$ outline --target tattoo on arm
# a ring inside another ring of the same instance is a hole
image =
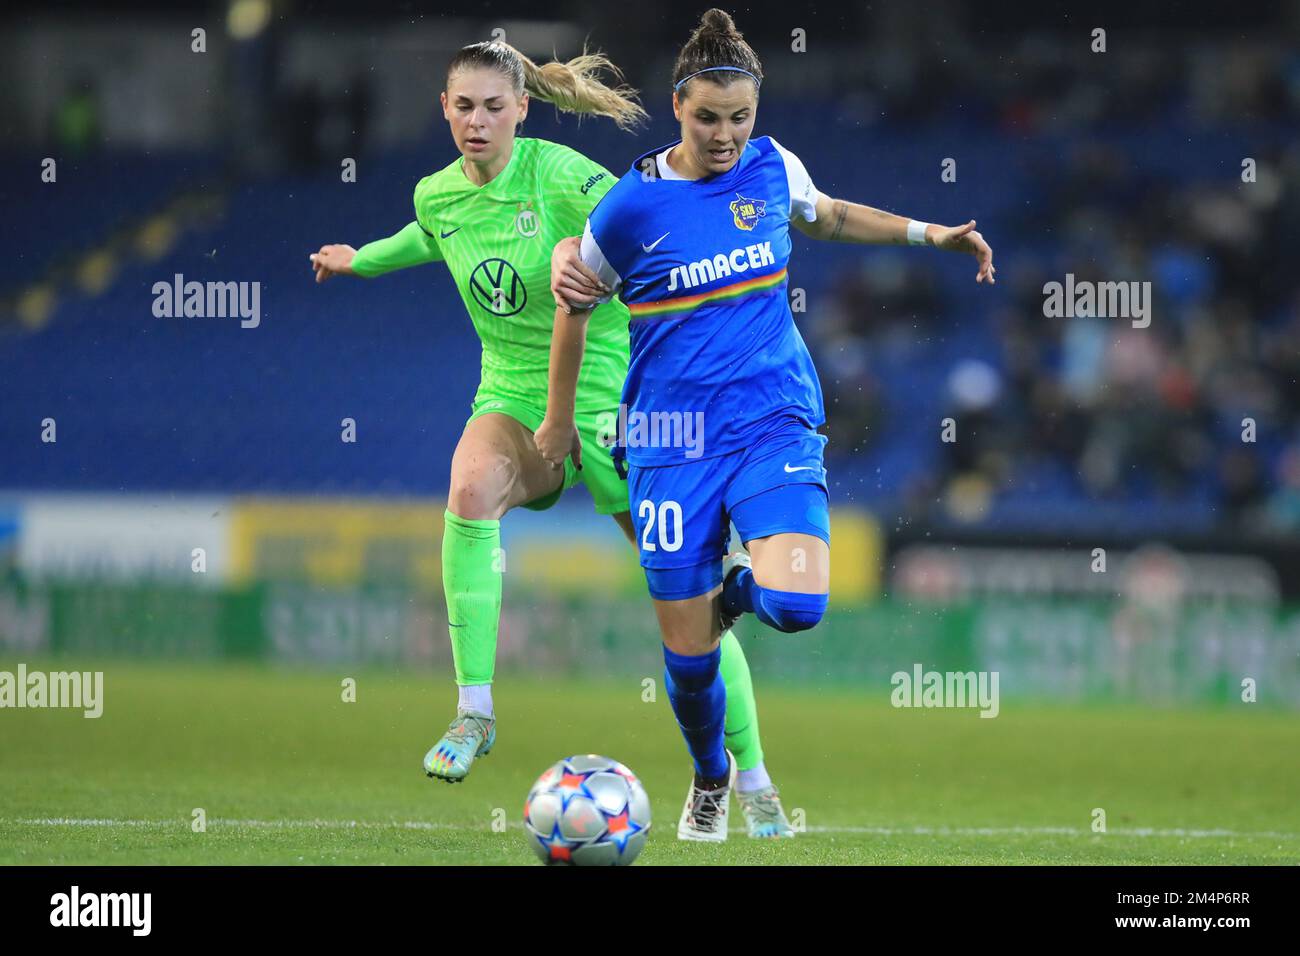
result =
[[[833,228],[828,238],[832,241],[838,240],[841,235],[844,222],[848,209],[848,204],[842,200],[836,200],[834,204],[835,218]]]
[[[878,220],[883,223],[891,223],[899,218],[894,214],[870,207],[867,207],[872,215]],[[888,241],[893,244],[902,244],[907,242],[905,234],[904,236],[894,236]]]

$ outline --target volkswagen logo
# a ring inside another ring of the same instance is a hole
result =
[[[475,301],[488,311],[498,316],[509,316],[517,313],[525,306],[527,298],[525,286],[514,267],[502,258],[490,258],[479,263],[471,273],[469,284]]]

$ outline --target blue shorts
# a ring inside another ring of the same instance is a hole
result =
[[[665,466],[628,465],[629,499],[636,522],[640,555],[652,596],[660,600],[680,600],[705,594],[722,583],[722,563],[730,537],[730,524],[734,522],[743,543],[780,533],[805,533],[829,542],[828,497],[823,452],[827,439],[803,422],[791,418],[758,439],[753,445],[721,456]]]

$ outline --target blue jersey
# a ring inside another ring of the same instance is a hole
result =
[[[590,214],[582,245],[582,259],[616,291],[630,311],[630,366],[624,388],[620,437],[628,462],[638,466],[676,464],[692,458],[711,458],[744,448],[771,429],[796,418],[813,428],[825,422],[822,391],[811,357],[793,320],[787,297],[787,265],[791,249],[789,230],[792,213],[813,222],[818,194],[799,159],[768,137],[751,138],[738,161],[725,173],[694,181],[678,178],[663,158],[671,145],[640,156]],[[686,442],[672,439],[685,422]]]

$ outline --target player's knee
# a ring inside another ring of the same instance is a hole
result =
[[[452,484],[448,496],[448,509],[454,514],[467,520],[491,520],[498,519],[504,514],[504,509],[500,507],[500,496],[490,494],[486,489],[467,484],[458,486]]]
[[[782,632],[791,633],[808,630],[816,626],[825,614],[828,602],[828,594],[806,594],[765,589],[762,597],[764,608],[773,626]]]
[[[448,507],[455,515],[470,520],[498,520],[505,513],[510,491],[518,477],[519,470],[516,462],[509,455],[491,454],[481,456],[469,467],[453,468],[448,495]]]

